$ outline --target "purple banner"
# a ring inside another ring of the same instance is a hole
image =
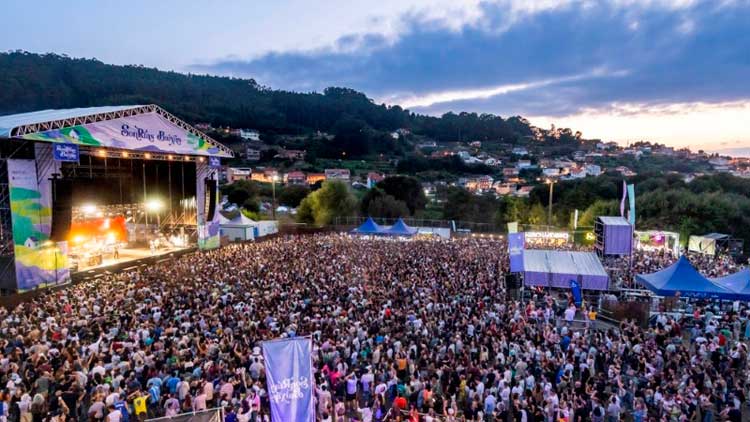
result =
[[[315,422],[313,391],[312,354],[312,339],[300,337],[296,338],[262,342],[262,347],[265,364],[268,391],[271,409],[271,422]]]
[[[519,272],[523,271],[523,252],[525,245],[525,241],[524,232],[518,233],[510,233],[508,236],[508,243],[510,259],[510,272]]]

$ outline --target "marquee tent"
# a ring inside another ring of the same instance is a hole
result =
[[[257,223],[253,220],[245,216],[240,212],[238,215],[231,219],[226,217],[223,213],[219,213],[219,219],[221,235],[229,237],[233,241],[243,241],[252,240],[257,236],[255,235]]]
[[[370,217],[363,223],[363,224],[356,228],[350,232],[356,234],[369,235],[377,235],[384,234],[385,229],[380,226]]]
[[[734,292],[747,295],[750,297],[750,269],[746,268],[738,272],[722,277],[710,279],[711,281]]]
[[[399,218],[396,223],[389,228],[384,231],[383,230],[383,234],[395,236],[411,236],[415,235],[418,231],[417,229],[407,226],[403,219]]]
[[[524,284],[530,286],[539,286],[565,288],[569,288],[571,279],[578,281],[583,289],[596,290],[607,290],[609,277],[596,254],[591,252],[577,252],[542,250],[524,250],[523,255],[523,267],[522,272],[524,279]]]
[[[699,298],[708,298],[734,300],[742,299],[742,295],[735,292],[710,280],[699,273],[684,255],[677,262],[666,268],[651,274],[640,274],[636,276],[637,281],[656,294],[662,296],[674,296],[679,292],[680,296],[684,297]]]

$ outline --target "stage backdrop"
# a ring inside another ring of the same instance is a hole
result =
[[[41,193],[48,191],[46,178],[40,187],[35,160],[19,159],[9,159],[7,163],[9,176],[11,213],[16,271],[16,283],[19,291],[24,291],[68,281],[70,277],[68,266],[66,242],[53,243],[49,241],[49,232],[51,220],[50,200]]]
[[[271,408],[271,418],[273,422],[285,422],[289,421],[302,422],[314,422],[315,418],[313,401],[312,346],[312,340],[308,337],[294,338],[262,342],[263,355],[265,360],[267,383]]]
[[[30,140],[117,148],[147,152],[198,155],[211,155],[228,156],[201,137],[197,136],[174,124],[155,112],[148,113],[54,130],[24,135],[23,138]]]

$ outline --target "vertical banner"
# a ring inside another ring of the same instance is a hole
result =
[[[570,279],[570,285],[571,291],[575,305],[580,308],[582,304],[582,294],[580,284],[575,280]]]
[[[308,336],[263,342],[262,346],[271,411],[271,422],[283,422],[291,421],[300,422],[315,422],[313,394],[312,349],[312,340]]]
[[[577,230],[578,226],[579,210],[575,208],[573,220],[574,230]]]
[[[197,215],[198,237],[198,245],[199,249],[204,250],[214,249],[220,247],[220,230],[218,206],[219,197],[218,193],[214,196],[217,202],[216,207],[217,211],[214,214],[212,219],[208,221],[207,216],[208,212],[206,199],[211,197],[211,193],[207,192],[207,188],[206,180],[211,178],[211,175],[215,170],[211,168],[203,160],[196,164],[196,199]],[[217,191],[219,186],[214,186]]]
[[[51,208],[47,198],[43,198],[38,181],[36,164],[35,160],[25,159],[9,159],[7,163],[8,171],[16,273],[16,286],[20,292],[64,282],[70,278],[67,262],[67,246],[64,241],[56,244],[48,239],[51,216]]]
[[[519,272],[523,271],[523,252],[525,245],[525,237],[523,232],[519,233],[512,233],[508,235],[508,243],[510,259],[510,272]]]
[[[518,222],[510,222],[508,224],[507,222],[508,233],[510,234],[519,232],[518,231]]]
[[[627,189],[628,193],[630,210],[629,211],[629,221],[632,226],[635,226],[636,215],[635,206],[635,197],[634,184],[629,184],[631,185],[627,185]]]
[[[627,185],[625,180],[623,180],[623,193],[622,198],[620,204],[620,209],[621,217],[625,217],[625,204],[627,193]]]

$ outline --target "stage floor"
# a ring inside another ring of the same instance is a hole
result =
[[[153,258],[192,248],[192,246],[180,248],[178,247],[166,249],[159,249],[153,252],[148,248],[123,248],[119,249],[119,258],[115,259],[111,253],[104,255],[101,263],[96,265],[82,265],[79,262],[78,272],[83,272],[111,266],[118,266],[128,262],[146,258]]]

